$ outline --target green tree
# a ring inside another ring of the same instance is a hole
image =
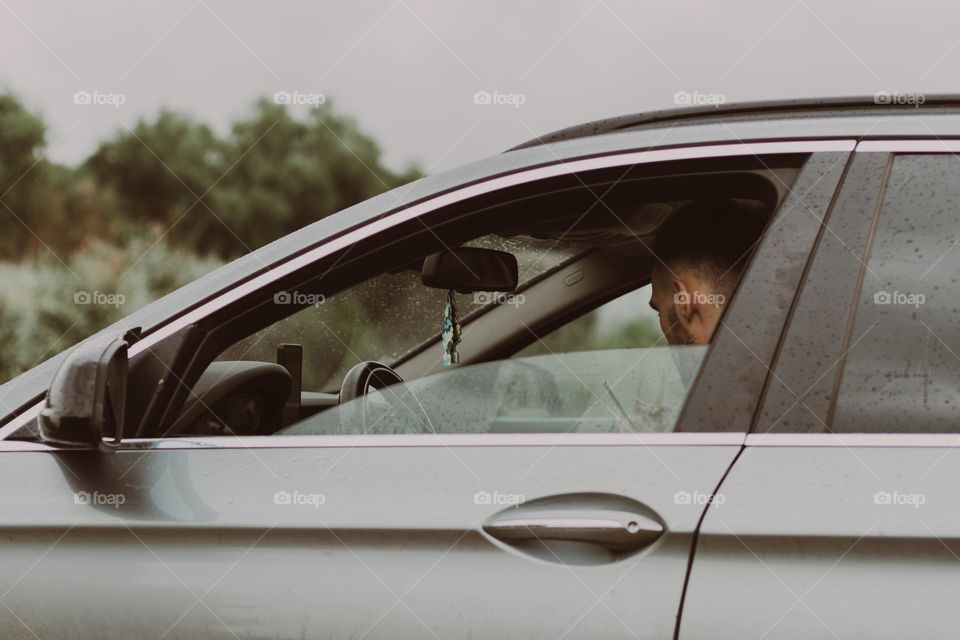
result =
[[[30,113],[16,97],[9,93],[2,93],[0,97],[0,255],[7,257],[20,255],[39,244],[37,228],[42,221],[38,215],[43,206],[48,166],[41,156],[45,141],[45,125],[39,117]]]
[[[116,193],[125,222],[138,226],[158,224],[164,227],[183,224],[188,227],[202,207],[204,194],[224,171],[224,145],[208,126],[193,122],[189,118],[164,110],[153,122],[139,121],[133,128],[119,132],[112,140],[101,144],[84,166],[100,184]]]
[[[380,147],[349,118],[337,115],[329,103],[311,111],[306,120],[294,119],[284,106],[260,99],[251,118],[236,123],[227,142],[227,171],[220,185],[212,192],[215,214],[197,223],[195,239],[189,245],[211,250],[228,257],[245,251],[244,245],[255,248],[326,216],[417,177],[415,170],[399,176],[382,165]]]
[[[312,111],[306,119],[296,119],[282,106],[261,98],[250,117],[235,123],[226,139],[219,139],[210,128],[166,111],[153,122],[141,121],[131,130],[122,132],[101,146],[85,165],[99,183],[117,194],[126,220],[159,224],[174,245],[225,258],[236,257],[339,210],[418,177],[415,168],[399,175],[382,166],[380,147],[350,119],[336,114],[328,103]]]
[[[122,248],[98,241],[91,241],[85,251],[69,258],[68,268],[52,259],[44,258],[15,263],[0,262],[0,382],[26,370],[165,294],[215,269],[220,263],[212,258],[198,258],[189,252],[173,248],[162,242],[155,244],[144,239],[134,239]]]
[[[8,93],[0,95],[0,259],[19,261],[35,257],[56,258],[63,262],[69,261],[71,254],[86,246],[91,239],[116,237],[116,227],[124,221],[116,204],[105,191],[99,188],[88,172],[52,163],[43,156],[46,128],[41,118],[29,112],[17,98]]]

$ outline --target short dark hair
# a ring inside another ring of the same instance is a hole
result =
[[[657,230],[653,244],[654,264],[663,264],[670,270],[693,269],[720,289],[731,291],[738,281],[765,227],[766,219],[754,209],[729,198],[695,200],[687,203],[677,211]]]

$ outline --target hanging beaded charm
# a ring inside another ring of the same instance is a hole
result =
[[[443,366],[450,366],[459,362],[459,355],[457,350],[457,346],[461,340],[461,329],[453,290],[449,290],[447,296],[441,333],[442,344],[444,351],[442,362]]]

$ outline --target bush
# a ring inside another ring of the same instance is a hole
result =
[[[0,379],[9,379],[171,291],[220,266],[218,259],[201,257],[146,238],[137,238],[122,249],[99,241],[93,242],[88,251],[63,264],[52,258],[23,263],[0,263]]]

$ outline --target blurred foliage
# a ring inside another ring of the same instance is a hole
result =
[[[216,268],[220,263],[214,258],[200,258],[186,251],[158,244],[148,251],[148,242],[139,238],[121,249],[99,241],[90,242],[89,251],[76,255],[65,265],[42,260],[33,260],[21,263],[0,263],[0,379],[5,380],[25,370],[154,300],[165,292],[175,289]]]
[[[420,176],[416,167],[399,174],[384,167],[377,143],[327,103],[300,118],[267,99],[258,100],[248,116],[233,123],[225,136],[185,115],[165,111],[120,130],[77,167],[58,165],[44,156],[47,139],[45,122],[11,93],[0,93],[0,381],[8,379],[120,318],[224,263],[319,219]],[[99,295],[100,303],[78,303],[73,296],[83,293]]]
[[[235,122],[229,135],[220,140],[209,127],[170,112],[162,112],[153,123],[143,121],[100,146],[84,165],[98,184],[115,193],[126,222],[133,225],[156,225],[169,230],[170,242],[202,254],[212,253],[225,258],[237,257],[330,214],[419,177],[415,168],[400,176],[382,166],[379,147],[349,119],[337,115],[329,103],[311,110],[304,121],[294,118],[284,107],[262,98],[250,118]]]

